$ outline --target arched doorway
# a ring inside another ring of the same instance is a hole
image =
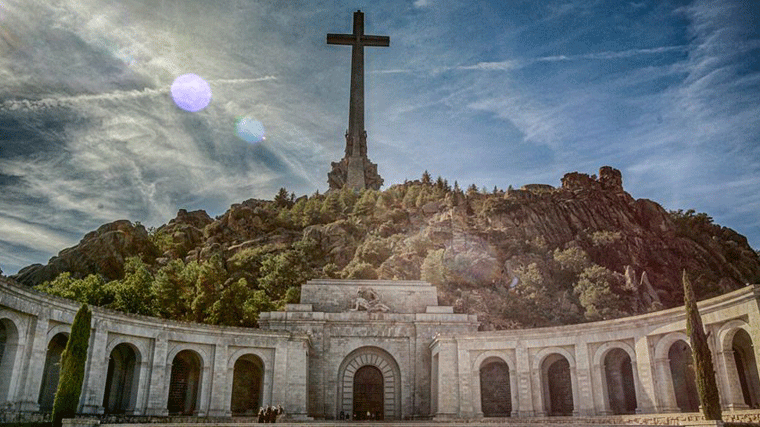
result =
[[[401,396],[401,373],[395,358],[384,350],[377,347],[362,347],[351,352],[345,357],[338,370],[338,390],[334,417],[339,418],[341,413],[351,415],[352,420],[358,413],[361,407],[355,405],[355,400],[360,399],[365,401],[359,405],[371,405],[365,409],[361,409],[365,418],[369,410],[371,416],[385,420],[402,419]],[[382,380],[382,388],[379,388],[378,371]],[[375,409],[382,395],[381,408]],[[378,396],[378,390],[383,390]]]
[[[65,348],[68,338],[68,334],[64,333],[57,333],[51,340],[48,345],[42,379],[38,403],[39,403],[41,412],[51,412],[53,407],[54,399],[59,380],[61,355]]]
[[[671,345],[668,354],[671,374],[677,405],[682,412],[698,412],[700,403],[696,383],[695,374],[691,349],[687,343],[682,340],[678,340]]]
[[[105,414],[122,414],[134,409],[134,391],[136,391],[136,383],[138,376],[135,368],[138,362],[138,358],[136,353],[132,346],[126,343],[121,343],[112,350],[109,359],[105,388],[103,404]]]
[[[511,402],[511,396],[509,372],[509,367],[503,360],[496,358],[492,358],[484,361],[480,368],[481,406],[481,411],[485,417],[509,417],[512,411]]]
[[[264,368],[263,361],[255,355],[247,354],[237,359],[234,366],[232,387],[231,408],[233,415],[254,415],[262,404],[262,399]]]
[[[545,389],[544,397],[546,411],[549,416],[571,416],[574,408],[572,389],[572,381],[569,362],[566,358],[559,354],[552,354],[546,358],[542,365],[542,369],[544,380]]]
[[[192,415],[197,410],[198,392],[201,378],[201,360],[197,353],[191,350],[182,350],[174,358],[172,364],[167,409],[170,414]]]
[[[384,384],[382,372],[377,368],[373,366],[363,366],[357,370],[354,375],[353,388],[353,412],[355,420],[382,420],[384,409]]]
[[[11,378],[14,373],[14,366],[16,359],[16,352],[18,345],[18,331],[14,323],[8,319],[2,319],[0,322],[0,403],[7,401],[10,392]]]
[[[607,389],[608,400],[612,414],[634,414],[637,407],[632,365],[630,356],[626,351],[620,348],[616,348],[609,351],[604,358],[604,363],[605,377]]]
[[[732,341],[732,347],[734,359],[741,388],[745,404],[752,408],[756,408],[760,407],[760,379],[758,376],[757,362],[755,357],[751,338],[747,332],[743,329],[739,329],[735,334]]]

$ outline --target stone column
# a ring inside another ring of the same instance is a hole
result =
[[[471,418],[475,416],[473,405],[473,395],[476,393],[474,389],[476,384],[468,373],[471,372],[471,361],[467,349],[462,348],[455,342],[457,349],[457,372],[462,374],[457,376],[455,381],[459,386],[459,395],[457,413],[459,417]],[[480,391],[478,387],[477,392],[479,396]],[[479,384],[479,377],[477,382]]]
[[[479,367],[474,367],[471,372],[472,396],[472,410],[474,418],[483,418],[482,405],[482,400],[481,391],[482,387]]]
[[[593,384],[594,410],[597,415],[609,415],[611,412],[609,402],[607,385],[605,379],[605,373],[602,365],[596,363],[593,367],[593,373],[592,378]]]
[[[457,350],[457,345],[453,338],[443,337],[439,337],[438,340],[439,354],[438,352],[439,360],[438,404],[434,419],[441,420],[456,418],[458,414],[459,400]]]
[[[39,411],[39,397],[41,384],[47,352],[47,334],[49,327],[49,310],[42,309],[28,329],[25,341],[28,343],[27,350],[23,356],[25,361],[24,370],[21,375],[20,392],[18,406],[19,411],[28,412],[35,412]]]
[[[149,373],[150,366],[149,359],[150,355],[141,355],[141,360],[135,365],[135,373],[138,377],[136,381],[133,382],[135,385],[132,392],[135,393],[134,402],[134,409],[128,414],[135,415],[141,415],[145,414],[147,404],[146,400],[147,396],[150,377],[150,371]]]
[[[231,389],[232,377],[228,378],[228,347],[226,343],[215,345],[213,364],[211,371],[211,377],[208,383],[211,389],[210,394],[210,402],[208,412],[208,416],[215,417],[226,417],[231,416]]]
[[[573,393],[574,403],[574,413],[583,416],[590,416],[594,414],[594,402],[591,388],[590,367],[591,363],[588,351],[588,347],[586,341],[576,342],[575,349],[575,357],[576,361],[575,368],[575,381]]]
[[[657,395],[654,378],[652,374],[652,368],[653,364],[649,349],[649,345],[647,336],[638,336],[635,340],[635,348],[636,360],[632,362],[632,369],[634,376],[634,382],[636,386],[637,409],[636,413],[653,413],[656,411],[655,406],[655,399]]]
[[[102,320],[93,318],[93,324],[94,330],[91,334],[82,393],[80,399],[80,412],[88,414],[100,414],[104,412],[102,405],[104,396],[106,379],[110,354],[106,354],[108,333],[106,326]]]
[[[167,366],[168,346],[168,341],[166,333],[162,332],[157,335],[153,343],[153,350],[152,363],[150,367],[150,372],[146,374],[150,380],[148,386],[148,400],[145,415],[164,416],[168,415],[168,389]]]
[[[655,368],[660,391],[658,394],[659,399],[658,404],[659,412],[680,412],[680,408],[678,407],[669,364],[669,359],[665,358],[655,359]]]
[[[530,357],[527,350],[522,342],[518,342],[515,350],[516,376],[516,386],[512,393],[516,393],[518,403],[517,408],[513,408],[513,413],[520,417],[531,417],[535,415],[531,386]],[[533,388],[533,390],[541,390],[539,389]]]
[[[287,342],[277,341],[274,357],[273,376],[270,398],[270,405],[274,405],[281,404],[287,401],[288,386],[288,353]]]
[[[287,368],[288,372],[287,381],[287,394],[282,402],[276,402],[283,405],[288,419],[293,420],[311,420],[308,416],[308,406],[309,402],[308,398],[309,358],[308,353],[309,347],[307,341],[295,340],[287,342]]]
[[[718,353],[715,360],[718,374],[716,378],[723,387],[721,395],[722,406],[730,410],[743,409],[748,408],[744,400],[733,350],[725,350]]]
[[[213,364],[215,363],[216,351],[216,347],[213,347],[209,356],[209,360],[203,360],[204,364],[201,370],[201,375],[199,387],[200,401],[196,415],[200,417],[209,416],[209,411],[211,403],[211,391],[213,384]]]

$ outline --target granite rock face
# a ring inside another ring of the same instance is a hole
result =
[[[151,240],[145,227],[139,224],[133,224],[127,220],[119,220],[104,225],[84,236],[78,245],[63,250],[45,265],[36,264],[26,267],[13,277],[18,282],[29,285],[34,285],[53,279],[63,272],[71,272],[74,277],[83,277],[89,274],[98,274],[109,280],[121,278],[124,274],[125,259],[131,256],[140,255],[145,261],[152,262],[159,254],[159,250]]]
[[[582,311],[574,279],[559,275],[554,253],[576,249],[586,255],[588,263],[607,269],[619,285],[618,292],[629,300],[628,315],[681,305],[681,276],[684,269],[695,275],[698,298],[710,297],[760,280],[760,260],[745,238],[729,228],[716,225],[704,214],[668,212],[653,200],[635,199],[624,190],[621,173],[612,167],[601,167],[598,176],[575,172],[565,174],[559,187],[542,184],[527,184],[516,190],[485,192],[435,189],[436,183],[406,182],[376,194],[376,203],[356,209],[360,194],[353,194],[354,203],[348,193],[340,195],[340,203],[323,195],[300,198],[283,207],[271,201],[251,199],[232,206],[215,220],[202,211],[188,212],[184,210],[150,236],[143,227],[123,220],[108,224],[85,236],[77,246],[62,251],[45,266],[35,265],[23,269],[15,279],[30,286],[53,278],[62,271],[71,271],[77,278],[93,272],[109,278],[120,278],[126,257],[138,255],[156,270],[171,259],[202,262],[218,253],[227,261],[244,251],[260,248],[260,252],[277,253],[289,250],[300,240],[313,240],[312,277],[348,277],[349,270],[368,272],[382,280],[429,280],[438,286],[441,302],[480,314],[484,328],[506,328],[513,324],[502,319],[509,303],[520,297],[520,283],[530,265],[545,282],[546,303],[582,320]],[[258,269],[249,269],[237,272],[255,285]]]

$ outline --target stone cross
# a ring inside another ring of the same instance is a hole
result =
[[[332,170],[328,175],[328,181],[331,189],[339,189],[346,185],[357,190],[368,188],[377,189],[382,185],[383,180],[377,173],[377,166],[369,161],[367,156],[366,133],[364,126],[364,63],[363,50],[364,46],[378,46],[385,47],[389,46],[389,36],[364,35],[364,14],[359,10],[354,13],[353,20],[353,34],[327,34],[327,44],[352,45],[352,59],[349,116],[349,125],[346,134],[346,144],[345,157],[339,162],[332,162]]]

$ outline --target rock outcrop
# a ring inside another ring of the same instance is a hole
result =
[[[144,261],[151,262],[159,255],[159,251],[149,237],[147,230],[141,224],[134,224],[127,220],[119,220],[101,226],[96,230],[85,235],[78,245],[63,250],[56,256],[50,259],[47,265],[36,264],[23,268],[12,278],[23,284],[34,285],[53,279],[63,272],[70,272],[75,277],[83,277],[89,274],[99,274],[107,280],[120,279],[124,274],[125,259],[131,256],[140,256]]]
[[[155,270],[173,259],[202,262],[219,253],[226,262],[241,252],[252,267],[241,268],[233,275],[243,277],[255,288],[259,258],[252,252],[277,253],[289,250],[297,240],[313,240],[316,256],[311,257],[313,277],[363,274],[384,279],[426,279],[438,284],[440,299],[465,311],[478,312],[485,329],[543,325],[551,315],[555,323],[583,320],[583,309],[576,283],[582,270],[594,265],[596,274],[606,274],[613,283],[613,291],[630,303],[623,308],[628,315],[682,304],[681,271],[693,273],[698,298],[709,297],[760,280],[760,260],[745,238],[732,230],[715,224],[704,214],[668,212],[653,200],[635,199],[624,190],[621,172],[605,165],[598,176],[575,172],[565,174],[559,187],[542,184],[527,184],[520,189],[485,193],[473,189],[464,192],[447,188],[447,184],[415,181],[394,186],[370,198],[351,193],[330,196],[316,195],[281,203],[252,199],[234,205],[215,220],[202,211],[179,211],[176,217],[150,235],[143,227],[119,220],[86,235],[77,246],[62,251],[45,266],[35,264],[20,271],[16,280],[33,286],[68,270],[78,277],[95,272],[109,279],[121,277],[125,258],[138,255]],[[525,310],[529,299],[534,311],[554,312],[523,321],[515,311]],[[559,257],[577,254],[578,271],[560,266]],[[526,277],[535,282],[531,291],[525,290]]]

